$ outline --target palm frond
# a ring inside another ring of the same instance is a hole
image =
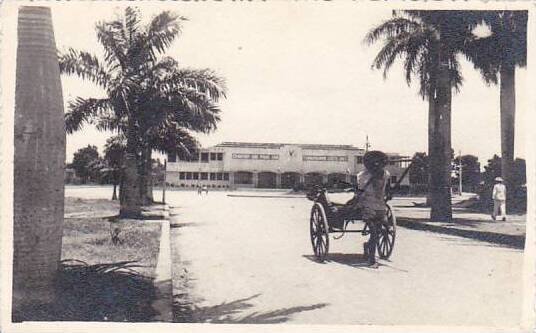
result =
[[[213,102],[208,96],[193,89],[186,89],[182,88],[180,93],[170,98],[169,103],[170,109],[174,116],[174,121],[182,127],[196,132],[209,133],[217,128],[217,124],[220,120],[220,116],[221,110],[218,105]]]
[[[143,43],[143,47],[154,62],[156,59],[156,55],[164,53],[181,31],[181,27],[180,22],[186,20],[186,18],[175,14],[169,11],[164,11],[152,19],[145,33],[145,37],[139,40]]]
[[[385,21],[367,33],[364,39],[364,42],[369,45],[373,44],[381,39],[396,38],[402,33],[407,33],[415,31],[421,29],[422,25],[418,21],[402,17],[395,16],[390,19]]]
[[[174,153],[178,155],[182,158],[191,157],[193,153],[199,150],[200,145],[197,139],[187,130],[178,126],[163,125],[152,131],[148,137],[154,149],[162,153]]]
[[[96,56],[84,51],[79,51],[71,48],[65,53],[60,53],[59,58],[59,65],[61,74],[73,75],[77,75],[83,79],[89,80],[106,90],[111,79],[110,75],[107,71],[106,67],[102,64]]]
[[[226,96],[226,89],[227,91],[225,80],[210,69],[180,69],[173,75],[172,79],[177,83],[197,90],[202,93],[206,94],[216,102],[221,98]]]
[[[81,129],[87,123],[91,124],[100,116],[110,111],[111,109],[110,101],[106,98],[99,99],[93,98],[83,98],[79,97],[74,100],[68,102],[68,110],[65,115],[66,131],[70,134]]]
[[[139,30],[141,22],[140,13],[139,9],[136,7],[129,7],[131,6],[125,8],[124,16],[125,20],[124,28],[125,32],[124,33],[128,40],[130,45],[132,45],[132,41],[136,40],[138,33],[139,35]]]
[[[97,23],[96,27],[97,33],[97,38],[104,48],[105,60],[109,65],[110,68],[115,69],[120,68],[123,70],[127,70],[128,56],[127,58],[128,47],[127,42],[124,38],[124,29],[123,22],[119,20]]]

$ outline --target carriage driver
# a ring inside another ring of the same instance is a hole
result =
[[[380,151],[369,151],[364,156],[363,161],[365,169],[357,174],[358,197],[356,205],[360,210],[364,221],[367,222],[370,228],[370,237],[368,242],[364,243],[364,253],[368,258],[370,266],[374,268],[378,267],[375,256],[378,239],[379,224],[384,222],[386,219],[387,208],[385,203],[386,189],[389,190],[390,173],[385,168],[388,162],[388,156],[384,153]]]

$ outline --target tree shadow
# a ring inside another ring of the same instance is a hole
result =
[[[484,222],[475,222],[475,224],[462,220],[454,219],[454,223],[450,224],[441,224],[443,225],[428,223],[430,220],[423,218],[417,218],[399,217],[397,220],[397,225],[410,229],[417,230],[427,231],[473,239],[501,245],[518,249],[523,249],[525,244],[525,235],[511,235],[488,231],[478,230],[476,228],[479,223],[486,223]],[[465,223],[475,229],[461,229],[452,227],[458,225],[463,225]]]
[[[103,321],[126,322],[145,322],[152,321],[157,312],[150,306],[156,297],[156,289],[153,283],[153,279],[140,274],[134,269],[142,267],[131,261],[103,264],[89,265],[84,262],[76,260],[63,260],[55,281],[56,299],[52,304],[37,304],[27,305],[14,310],[12,316],[13,322],[32,321]]]
[[[514,247],[501,245],[502,244],[488,243],[474,242],[473,240],[466,238],[456,239],[445,237],[439,237],[440,240],[444,242],[448,243],[454,246],[473,247],[478,247],[501,248],[507,250],[505,251],[518,252],[523,249],[519,249]]]
[[[243,324],[274,324],[287,322],[292,314],[324,308],[329,303],[322,303],[305,306],[300,306],[285,308],[264,312],[255,312],[242,316],[240,314],[249,309],[255,306],[248,302],[260,296],[260,294],[256,294],[249,297],[240,299],[230,302],[224,302],[219,305],[199,307],[194,304],[188,303],[184,303],[178,295],[174,296],[174,322],[189,323]]]

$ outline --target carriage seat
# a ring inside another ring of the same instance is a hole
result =
[[[341,206],[346,205],[347,202],[353,198],[354,194],[353,192],[339,192],[337,193],[327,193],[326,195],[328,199],[331,203],[332,204],[336,206]]]

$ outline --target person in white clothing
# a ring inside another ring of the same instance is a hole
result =
[[[506,188],[501,177],[497,177],[495,180],[495,184],[493,188],[492,197],[494,204],[493,212],[492,216],[493,220],[500,219],[506,222]]]

